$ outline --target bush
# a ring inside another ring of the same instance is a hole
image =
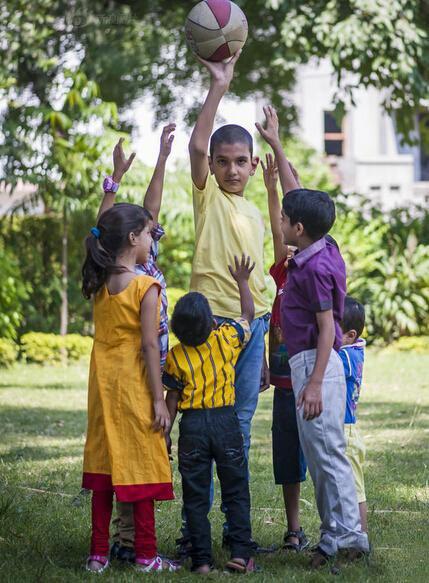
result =
[[[389,350],[422,353],[429,353],[429,336],[403,336],[389,346]]]
[[[181,297],[187,293],[187,291],[181,288],[171,287],[167,286],[168,308],[168,314],[170,321],[172,316],[174,308],[177,302]]]
[[[76,361],[89,356],[91,352],[93,341],[92,337],[86,336],[82,336],[78,334],[70,334],[65,336],[65,346],[67,353],[67,357],[69,360]]]
[[[8,367],[12,365],[16,361],[18,350],[16,344],[11,340],[4,338],[0,338],[0,367]]]
[[[6,249],[0,238],[0,337],[5,339],[16,340],[18,334],[18,330],[22,323],[24,318],[24,310],[28,296],[29,286],[24,282],[16,256],[8,249]]]
[[[73,334],[64,336],[35,332],[31,332],[22,336],[21,340],[23,358],[28,362],[36,363],[40,364],[57,363],[62,361],[64,357],[72,361],[76,361],[89,355],[92,347],[92,338]]]

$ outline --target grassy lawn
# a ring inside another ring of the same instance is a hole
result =
[[[66,368],[20,366],[0,373],[0,582],[49,581],[67,582],[90,580],[95,578],[83,570],[90,533],[90,497],[80,495],[81,466],[86,422],[86,365]],[[344,566],[338,579],[345,581],[428,582],[429,522],[428,497],[429,433],[429,355],[394,354],[369,352],[360,412],[360,426],[367,445],[367,462],[366,473],[370,534],[374,552],[369,565]],[[280,487],[274,487],[272,475],[270,423],[272,394],[270,390],[263,395],[254,421],[251,472],[252,510],[254,537],[263,544],[280,543],[285,526]],[[311,574],[306,567],[309,557],[285,555],[280,552],[259,559],[264,572],[250,576],[255,581],[328,581],[332,576],[326,571]],[[160,552],[172,555],[180,523],[180,481],[175,463],[176,501],[159,505],[157,520]],[[318,540],[318,521],[311,483],[309,479],[302,490],[302,522],[314,543]],[[222,517],[217,499],[212,518],[215,557],[220,567],[226,557],[220,547]],[[113,581],[136,581],[142,577],[129,568],[115,567],[98,579]],[[186,569],[181,574],[157,576],[157,580],[178,580],[194,578]]]

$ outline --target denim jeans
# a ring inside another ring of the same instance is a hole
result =
[[[192,548],[191,552],[193,567],[212,563],[211,544],[211,529],[208,515],[211,505],[210,494],[212,479],[212,464],[216,462],[216,468],[221,487],[222,502],[226,508],[232,557],[238,557],[249,560],[251,553],[250,496],[249,492],[247,462],[244,452],[242,435],[239,423],[233,407],[221,407],[221,408],[190,410],[184,412],[180,421],[179,440],[179,469],[182,479],[183,499]]]
[[[236,373],[235,384],[236,399],[234,408],[239,422],[244,444],[244,453],[248,461],[251,438],[251,424],[258,402],[263,358],[265,347],[265,334],[267,333],[269,325],[269,313],[267,315],[256,319],[252,322],[251,327],[252,334],[248,343],[239,356],[235,369]],[[187,525],[185,508],[182,511],[182,525],[181,532],[184,538],[188,538],[189,535]],[[214,495],[214,486],[212,478],[210,489],[210,507],[212,506]],[[229,320],[215,315],[216,321],[219,325]],[[224,534],[228,533],[228,522],[224,523]],[[227,514],[224,502],[221,510]]]
[[[264,350],[265,344],[264,338],[269,326],[269,313],[266,316],[255,319],[251,325],[252,335],[249,342],[239,356],[235,369],[236,373],[235,384],[236,399],[235,404],[235,410],[240,424],[240,428],[243,435],[245,454],[248,460],[251,441],[251,424],[258,402]],[[228,320],[215,315],[216,321],[220,324]]]

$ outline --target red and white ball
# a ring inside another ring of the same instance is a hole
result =
[[[189,13],[186,20],[185,29],[187,40],[192,50],[202,58],[212,61],[221,61],[229,58],[237,52],[245,43],[248,33],[248,25],[246,17],[241,9],[235,3],[228,0],[205,0],[198,3]]]

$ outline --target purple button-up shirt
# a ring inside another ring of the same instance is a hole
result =
[[[342,343],[342,331],[340,325],[343,315],[346,290],[346,273],[345,264],[338,248],[323,237],[293,257],[288,264],[288,277],[281,303],[281,326],[289,357],[303,351],[317,348],[318,330],[316,313],[332,309],[335,323],[335,339],[333,348],[338,351]]]

